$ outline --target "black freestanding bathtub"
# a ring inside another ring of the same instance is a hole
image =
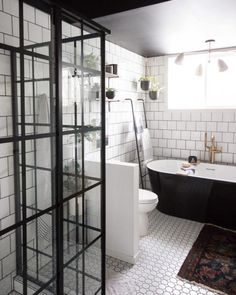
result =
[[[210,223],[236,230],[236,167],[232,166],[201,163],[196,166],[195,174],[190,176],[180,175],[178,174],[181,170],[182,161],[172,160],[157,160],[147,164],[152,190],[158,195],[159,201],[157,208],[162,212],[170,215],[197,221],[206,223]]]

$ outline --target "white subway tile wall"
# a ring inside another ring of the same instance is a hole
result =
[[[131,98],[134,102],[134,106],[137,116],[143,116],[142,102],[137,102],[137,99],[145,97],[144,93],[141,92],[139,88],[138,81],[140,77],[145,75],[145,58],[129,51],[119,46],[106,41],[106,64],[118,64],[118,71],[119,79],[109,79],[109,86],[117,90],[115,100],[119,100],[119,102],[107,102],[107,108],[106,112],[107,120],[107,129],[108,143],[106,151],[106,159],[114,159],[122,161],[134,162],[136,158],[136,149],[132,116],[130,101],[124,101],[125,98]],[[108,79],[106,82],[106,86],[108,86]]]
[[[0,144],[0,228],[1,230],[15,223],[15,203],[14,180],[13,155],[13,148],[12,143]],[[10,66],[10,57],[8,51],[0,50],[0,137],[12,136],[12,104],[10,76],[11,75]],[[16,274],[15,231],[12,231],[0,238],[0,294],[8,294],[13,288],[13,279]],[[0,42],[8,45],[19,46],[19,22],[18,15],[19,8],[17,0],[0,0]],[[24,15],[25,19],[24,26],[25,45],[30,43],[48,41],[49,39],[48,33],[50,24],[48,16],[25,4],[24,9]],[[31,169],[27,169],[26,178],[27,176],[27,205],[31,205],[35,203],[34,196],[34,174]],[[30,89],[26,89],[29,97],[26,97],[26,121],[32,121],[32,107],[30,102],[32,94]],[[26,146],[27,151],[26,158],[28,164],[33,158],[33,142],[29,140]],[[40,71],[45,78],[47,66],[39,61],[37,75]],[[25,61],[26,77],[31,77],[30,66],[30,61]],[[30,243],[34,240],[34,228],[28,229],[29,237],[32,233],[32,240],[28,242]],[[30,129],[26,132],[33,132]]]
[[[220,163],[236,164],[236,110],[169,110],[167,102],[168,96],[168,82],[167,84],[168,67],[167,56],[159,56],[161,57],[148,58],[146,71],[148,75],[155,75],[160,84],[164,88],[160,95],[159,101],[153,101],[146,97],[146,104],[148,123],[149,127],[153,132],[151,133],[154,146],[154,158],[159,159],[168,157],[175,158],[180,158],[187,159],[189,155],[196,155],[202,161],[208,161],[209,157],[204,148],[204,133],[207,132],[209,141],[212,134],[216,136],[217,147],[223,147],[223,152],[216,154],[216,161]]]

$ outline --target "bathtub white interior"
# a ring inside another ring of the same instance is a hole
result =
[[[193,166],[195,169],[195,174],[186,176],[187,177],[194,177],[212,180],[215,180],[227,182],[236,183],[236,166],[225,165],[205,163],[200,163],[195,166]],[[183,162],[185,161],[181,160],[173,160],[167,159],[169,160],[157,160],[150,162],[147,164],[147,168],[154,171],[162,173],[172,174],[176,174],[179,172]]]

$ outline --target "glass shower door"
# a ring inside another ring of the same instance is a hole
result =
[[[1,7],[1,13],[14,26],[9,28],[4,24],[4,17],[0,21],[0,34],[4,37],[0,41],[0,267],[0,294],[41,294],[45,295],[84,294],[104,294],[105,262],[104,214],[105,206],[104,199],[105,191],[104,172],[105,162],[104,131],[105,101],[101,98],[104,92],[104,59],[105,31],[94,23],[66,11],[56,4],[51,6],[49,1],[11,0],[12,5]],[[11,7],[14,15],[3,10]]]
[[[62,82],[63,128],[63,197],[65,201],[63,208],[63,230],[64,246],[63,250],[64,288],[64,294],[97,294],[101,293],[102,278],[101,223],[101,187],[102,183],[101,172],[101,133],[102,125],[101,108],[102,104],[101,93],[101,34],[73,18],[65,14],[62,24]]]
[[[23,295],[30,291],[33,286],[37,293],[46,288],[52,293],[56,293],[56,228],[55,220],[56,212],[56,145],[56,124],[55,119],[56,107],[55,98],[53,92],[53,75],[54,61],[52,52],[54,46],[52,30],[51,12],[48,6],[44,6],[44,10],[38,9],[25,3],[19,2],[20,18],[20,42],[21,52],[16,56],[17,64],[17,75],[16,79],[18,99],[18,120],[17,124],[21,139],[19,147],[20,149],[19,165],[20,175],[20,190],[18,193],[21,197],[16,205],[22,208],[22,217],[23,223],[22,232],[17,243],[21,245],[21,250],[18,254],[21,258],[21,262],[18,268],[18,274],[21,275],[23,282]],[[26,26],[29,15],[29,11],[33,11],[37,18],[37,23],[39,27]],[[29,30],[34,30],[33,42],[28,42]]]

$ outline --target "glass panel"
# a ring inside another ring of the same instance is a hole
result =
[[[81,30],[80,26],[81,26],[79,22],[71,24],[72,22],[71,20],[67,20],[62,22],[62,44],[63,42],[62,49],[62,61],[65,63],[80,65],[82,64],[80,62],[81,58],[81,44],[79,40],[81,36]],[[72,38],[69,41],[68,38]]]
[[[74,69],[72,68],[63,68],[62,77],[63,77],[62,84],[63,109],[63,130],[74,130],[75,127],[77,127],[81,126],[81,122],[82,118],[81,113],[81,79],[80,79],[76,76],[74,76]],[[80,73],[76,72],[76,74],[80,75]]]
[[[31,222],[27,226],[27,263],[27,270],[29,277],[34,279],[37,282],[47,283],[55,274],[56,270],[56,264],[55,257],[56,253],[55,236],[55,222],[52,221],[55,220],[55,211],[50,211],[49,213],[39,217]]]
[[[78,133],[77,135],[73,134],[65,135],[63,137],[63,183],[64,197],[67,197],[73,194],[82,190],[82,165],[81,156],[82,150],[81,139],[81,135]]]
[[[14,164],[13,143],[2,143],[0,146],[0,189],[1,193],[0,204],[0,214],[1,230],[2,230],[14,224],[15,223],[16,211],[19,215],[21,211],[20,206],[15,207],[16,198],[19,201],[20,195],[19,193],[16,197],[14,185],[17,177],[19,182],[19,174],[15,174],[14,168]]]
[[[21,236],[22,229],[20,226],[17,230],[11,231],[4,235],[0,239],[0,261],[2,266],[1,271],[0,289],[1,294],[9,294],[14,288],[19,294],[23,294],[22,285],[23,284],[19,283],[20,278],[17,274],[17,270],[19,271],[21,270],[20,266],[17,262],[16,257],[21,255],[20,243],[16,244],[16,238],[17,232]]]
[[[101,132],[102,131],[98,130],[96,131],[86,132],[84,135],[85,140],[84,141],[85,159],[84,163],[85,183],[85,187],[87,188],[100,181],[101,173],[101,165],[100,161],[101,155]]]
[[[85,294],[96,294],[96,293],[101,286],[101,270],[102,260],[101,249],[101,245],[100,238],[97,242],[92,245],[86,250],[84,255],[85,265]]]
[[[26,196],[28,209],[28,215],[34,214],[51,206],[55,203],[54,196],[55,185],[54,178],[54,171],[55,159],[51,155],[54,148],[55,140],[54,138],[40,138],[42,139],[27,140],[26,143],[26,189],[27,187]]]
[[[94,38],[90,39],[84,40],[83,49],[84,49],[84,53],[83,66],[86,68],[96,70],[100,70],[101,68],[101,62],[100,47],[100,43],[99,38]]]
[[[12,128],[12,101],[11,86],[12,88],[11,79],[11,59],[9,55],[11,53],[8,51],[4,51],[4,53],[0,51],[0,138],[4,138],[7,137],[12,136],[13,131]]]
[[[90,190],[85,193],[85,220],[84,222],[86,227],[86,231],[85,232],[86,236],[85,243],[88,244],[95,240],[101,233],[101,207],[100,205],[101,201],[100,197],[101,191],[101,187],[100,185]]]
[[[19,0],[13,0],[9,1],[2,1],[1,6],[1,18],[0,37],[0,43],[2,43],[15,47],[19,47]]]
[[[76,197],[65,203],[63,212],[64,220],[63,225],[64,233],[63,238],[64,236],[64,257],[63,255],[64,260],[64,264],[69,262],[70,260],[74,258],[77,253],[82,250],[83,240],[83,234],[84,236],[82,224],[83,220],[83,202],[82,195],[78,195],[80,196]]]
[[[98,291],[101,286],[101,257],[100,238],[96,243],[92,245],[83,253],[78,257],[75,258],[64,270],[64,294],[79,294],[94,295]]]
[[[93,39],[88,39],[89,34],[96,32],[86,26],[83,31],[84,39],[81,35],[79,22],[66,18],[62,28],[64,40],[63,49],[63,79],[62,83],[63,93],[63,173],[64,197],[67,197],[77,192],[77,196],[64,204],[64,262],[66,266],[64,270],[64,294],[95,294],[99,289],[101,285],[101,255],[97,253],[97,249],[91,247],[96,245],[93,242],[101,235],[100,226],[100,186],[91,189],[100,179],[101,129],[101,77],[100,42],[99,38]],[[83,244],[87,246],[91,244],[88,250],[83,252]],[[91,187],[89,191],[83,192],[82,188],[88,188]],[[70,37],[75,39],[66,39]]]
[[[50,42],[51,40],[51,25],[50,14],[44,12],[35,8],[34,7],[27,4],[24,4],[23,9],[24,7],[23,15],[24,13],[24,46],[28,46],[27,50],[32,50],[32,47],[30,45],[35,44],[33,45],[39,44],[38,49],[42,49],[44,47],[45,50],[44,53],[41,51],[42,54],[46,54],[47,49],[45,45],[45,42]]]
[[[85,294],[87,295],[87,293],[83,293],[83,276],[82,274],[83,270],[81,261],[81,257],[78,258],[74,260],[73,262],[66,267],[64,269],[64,294],[72,295],[73,294]]]

